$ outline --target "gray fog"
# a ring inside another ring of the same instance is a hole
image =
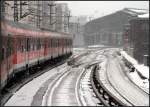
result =
[[[56,2],[64,3],[68,3],[69,9],[70,9],[73,16],[78,16],[83,15],[94,18],[101,17],[115,12],[124,8],[136,8],[145,9],[149,9],[149,1],[58,1]]]

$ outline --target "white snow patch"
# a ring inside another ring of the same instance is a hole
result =
[[[82,106],[93,106],[98,105],[99,102],[100,104],[99,100],[95,97],[95,93],[94,95],[92,88],[91,90],[89,84],[91,84],[90,81],[90,76],[92,68],[91,68],[89,69],[88,69],[84,77],[82,77],[80,86],[79,91],[81,96],[80,97],[84,105]]]
[[[132,72],[130,73],[129,74],[129,75],[133,82],[139,86],[144,90],[149,93],[149,83],[148,79],[142,80],[144,79],[141,79],[137,72]]]
[[[149,13],[141,15],[138,15],[139,18],[149,18]]]
[[[139,72],[145,77],[149,79],[149,67],[142,64],[140,64],[136,61],[138,60],[136,60],[125,52],[126,51],[122,51],[120,52],[122,56],[123,55],[135,68],[135,70],[136,68],[138,72]]]
[[[92,45],[88,46],[88,48],[100,47],[106,47],[103,45]]]
[[[128,9],[134,12],[141,13],[147,13],[148,11],[149,10],[143,9],[135,9],[133,8],[131,9],[132,8]]]

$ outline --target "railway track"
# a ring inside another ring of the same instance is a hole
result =
[[[61,62],[56,64],[52,64],[54,65],[52,66],[47,65],[48,68],[47,69],[44,65],[44,68],[38,68],[41,70],[37,72],[32,75],[32,74],[27,77],[21,79],[20,77],[20,82],[16,82],[15,84],[10,87],[9,87],[6,89],[10,91],[8,93],[4,95],[2,100],[3,100],[1,104],[2,105],[6,104],[7,105],[6,103],[10,100],[9,99],[11,100],[11,98],[13,95],[15,93],[25,85],[31,81],[35,78],[38,78],[39,75],[41,77],[42,74],[54,68],[56,69],[60,67],[56,67],[58,66],[68,61],[69,60],[64,60]],[[42,101],[46,92],[49,87],[49,84],[50,86],[53,82],[51,81],[56,81],[54,80],[58,79],[67,72],[70,68],[67,71],[62,69],[65,69],[66,69],[66,66],[68,69],[67,62],[66,65],[59,70],[56,71],[60,71],[52,74],[54,75],[50,76],[50,77],[47,81],[42,84],[42,87],[39,88],[39,91],[38,89],[36,93],[33,97],[33,101],[31,101],[31,105],[33,106],[42,105],[44,101]],[[74,58],[79,57],[77,58],[84,56],[81,54],[85,54],[86,53],[82,53],[80,54],[79,54]],[[8,104],[9,106],[9,103]]]
[[[51,90],[50,89],[46,96],[46,100],[44,104],[42,105],[47,106],[58,106],[62,105],[69,106],[76,106],[81,105],[81,103],[79,99],[78,98],[78,93],[77,88],[78,86],[76,81],[78,80],[80,73],[82,73],[82,69],[80,68],[74,68],[70,70],[69,70],[62,75],[55,81],[53,82]]]
[[[104,106],[128,106],[122,102],[111,93],[103,84],[99,79],[99,78],[98,74],[99,75],[97,71],[98,67],[99,66],[95,65],[92,70],[91,73],[90,79],[93,90],[97,97],[102,103]]]
[[[88,53],[83,53],[83,54],[73,58],[69,61],[72,61],[69,64],[71,68],[63,74],[59,76],[56,80],[54,80],[52,84],[44,96],[43,102],[42,105],[45,106],[57,106],[61,105],[68,106],[82,106],[83,104],[83,103],[80,98],[80,95],[79,90],[81,78],[86,70],[82,68],[88,63],[82,63],[82,61],[85,61],[86,57],[90,54]],[[94,59],[95,57],[96,56],[92,56],[91,59]]]
[[[69,60],[69,66],[67,65],[68,63],[60,67],[56,67],[55,70],[56,72],[48,78],[39,86],[41,87],[37,89],[33,95],[33,99],[31,102],[31,106],[58,106],[62,105],[67,106],[133,106],[133,104],[131,103],[126,99],[117,91],[116,87],[113,86],[111,82],[110,75],[108,76],[109,71],[107,72],[108,61],[109,61],[107,54],[107,50],[99,50],[101,51],[89,52],[82,52],[82,54],[78,54],[77,56],[73,57]]]
[[[63,64],[68,60],[66,59],[57,63],[50,63],[43,67],[42,66],[42,65],[37,67],[35,70],[35,68],[30,71],[30,74],[27,75],[26,73],[23,77],[21,74],[16,75],[16,76],[17,77],[13,78],[12,79],[6,87],[2,90],[1,95],[1,104],[3,107],[5,103],[12,97],[15,92],[16,92],[22,87],[26,84],[33,80],[35,78],[54,68]]]
[[[106,56],[105,53],[104,56],[106,57],[106,61],[103,62],[103,64],[98,64],[94,65],[93,69],[91,71],[90,79],[93,90],[93,91],[98,99],[101,101],[104,106],[129,106],[142,105],[146,105],[148,104],[147,100],[147,95],[137,88],[133,83],[126,78],[128,77],[123,77],[123,71],[121,71],[121,68],[119,68],[118,62],[114,62],[117,61],[114,59],[113,61],[112,57],[109,56],[107,52]],[[127,87],[123,85],[124,82],[127,86]],[[139,97],[135,97],[135,95],[137,96]],[[140,101],[141,103],[137,102]],[[113,71],[114,73],[111,72]],[[121,87],[118,86],[120,85]],[[127,90],[129,91],[124,91]],[[135,93],[137,94],[132,94]],[[138,100],[133,100],[136,99]],[[112,68],[113,66],[113,70]],[[141,95],[141,99],[140,97]],[[121,77],[118,77],[119,76]],[[146,100],[143,100],[144,99]]]
[[[148,106],[149,104],[149,94],[146,93],[134,84],[125,74],[126,71],[123,70],[119,62],[115,56],[113,55],[108,55],[107,73],[107,76],[108,80],[112,87],[114,87],[114,88],[122,98],[124,98],[130,105],[135,106]],[[113,70],[112,68],[113,66]]]

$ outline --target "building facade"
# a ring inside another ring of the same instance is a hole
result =
[[[4,5],[5,9],[4,14],[5,18],[9,20],[15,21],[20,23],[24,23],[36,28],[38,28],[42,30],[56,31],[59,32],[68,32],[69,18],[69,12],[68,5],[64,3],[58,3],[55,1],[27,1],[15,0],[13,1],[4,1]]]
[[[70,18],[69,29],[69,34],[70,32],[73,36],[74,37],[73,42],[73,46],[76,47],[83,47],[84,45],[84,37],[83,39],[84,25],[85,25],[87,21],[87,17],[85,16],[73,16]]]
[[[68,20],[69,16],[69,12],[68,5],[65,3],[57,3],[56,6],[56,30],[59,32],[68,32],[68,25],[69,21],[68,23],[69,18]]]
[[[121,10],[106,16],[99,18],[93,20],[88,22],[85,26],[84,37],[84,42],[86,46],[91,45],[96,45],[101,44],[115,46],[123,46],[123,41],[124,25],[129,23],[129,20],[132,18],[137,17],[137,15],[141,15],[146,13],[149,10],[141,9],[130,8],[126,8],[122,10]],[[99,39],[101,40],[96,40]]]
[[[138,17],[130,20],[130,26],[129,41],[129,49],[132,49],[128,51],[132,52],[133,57],[138,60],[139,63],[144,63],[145,65],[149,65],[149,15],[146,16],[148,17]]]
[[[4,1],[4,6],[5,10],[4,15],[6,19],[15,21],[19,21],[21,23],[27,23],[28,21],[28,16],[24,17],[23,16],[28,13],[28,10],[29,8],[27,4],[28,4],[28,1],[19,1],[15,0],[17,1]],[[20,5],[21,4],[23,5]]]

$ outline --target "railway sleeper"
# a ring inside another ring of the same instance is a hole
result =
[[[93,70],[92,74],[93,72],[92,76],[93,74],[92,78],[94,79],[92,79],[95,86],[95,90],[96,89],[98,93],[95,95],[100,99],[101,99],[104,104],[104,101],[106,106],[107,104],[111,106],[120,106],[123,104],[117,100],[107,93],[107,91],[105,91],[101,85],[100,81],[98,81],[98,77],[96,75],[97,71],[96,73],[97,69],[97,67],[96,65],[93,69]]]

